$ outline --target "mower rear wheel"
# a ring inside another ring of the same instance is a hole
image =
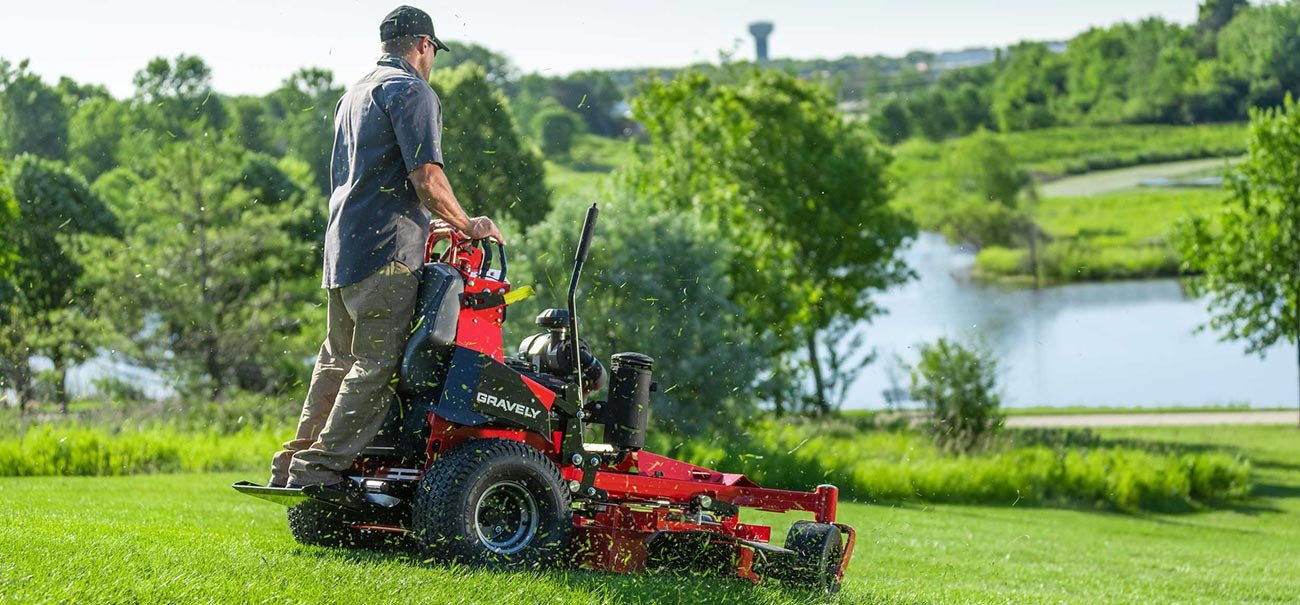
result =
[[[840,585],[839,570],[844,554],[840,531],[837,527],[831,524],[801,520],[795,522],[789,531],[784,547],[795,552],[796,556],[790,568],[781,574],[783,581],[789,585],[832,593],[838,592]]]
[[[464,444],[436,461],[421,480],[414,503],[411,524],[413,535],[426,557],[464,563],[513,568],[538,568],[558,565],[565,560],[572,531],[571,498],[558,468],[537,449],[520,442],[501,439],[481,439]]]
[[[305,545],[348,548],[357,548],[371,546],[374,541],[351,527],[354,520],[349,518],[344,511],[335,506],[325,503],[308,500],[288,508],[287,515],[289,528],[295,540]]]

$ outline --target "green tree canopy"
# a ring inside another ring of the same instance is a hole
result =
[[[1215,216],[1193,218],[1180,237],[1185,270],[1202,275],[1191,282],[1194,294],[1206,297],[1212,315],[1207,327],[1220,333],[1225,340],[1244,340],[1248,352],[1262,354],[1279,341],[1300,344],[1300,178],[1295,170],[1300,164],[1300,106],[1288,97],[1280,109],[1259,110],[1253,113],[1247,159],[1239,165],[1229,179],[1231,196]]]
[[[272,390],[299,376],[301,361],[311,355],[298,339],[305,318],[318,319],[319,312],[310,308],[319,297],[318,273],[302,271],[311,254],[311,245],[292,235],[303,214],[320,211],[302,202],[301,195],[279,175],[269,174],[271,166],[230,142],[174,142],[153,158],[151,172],[130,190],[133,211],[127,216],[125,241],[100,250],[96,273],[116,323],[134,338],[140,360],[178,373],[192,387],[204,386],[218,399],[235,386],[253,390]]]
[[[644,125],[649,142],[639,159],[625,169],[620,182],[633,195],[652,200],[672,213],[696,214],[736,248],[727,271],[733,287],[731,300],[744,309],[748,329],[773,340],[780,354],[806,346],[817,391],[812,399],[817,409],[828,410],[817,350],[817,334],[839,316],[862,320],[879,312],[870,295],[907,279],[911,273],[896,253],[914,232],[911,223],[888,204],[893,189],[885,173],[891,158],[859,123],[843,120],[828,89],[777,71],[752,70],[733,74],[726,80],[688,71],[671,81],[645,82],[634,104],[637,119]]]
[[[586,131],[586,125],[578,115],[555,102],[550,100],[534,117],[532,121],[532,132],[543,152],[548,156],[565,156],[570,152],[575,138]]]
[[[28,71],[28,61],[22,61],[16,66],[0,58],[0,154],[6,157],[27,153],[50,159],[61,160],[67,158],[68,134],[68,113],[61,96],[56,89],[45,84],[38,75]]]
[[[135,105],[138,121],[156,130],[155,137],[186,138],[204,132],[216,132],[225,129],[229,118],[225,106],[215,94],[211,84],[211,70],[201,58],[182,54],[171,60],[161,57],[155,58],[134,75],[133,81],[136,88]]]
[[[476,65],[464,65],[453,70],[438,70],[433,75],[433,85],[439,95],[443,110],[443,149],[449,181],[468,212],[485,214],[494,218],[508,216],[525,226],[535,224],[545,217],[551,206],[550,193],[545,184],[543,163],[535,150],[525,142],[509,112],[503,96],[488,83],[484,70]]]
[[[87,255],[81,250],[79,237],[85,234],[111,236],[119,235],[119,228],[113,215],[84,179],[61,163],[32,156],[21,156],[14,164],[8,179],[19,210],[11,234],[16,239],[17,263],[9,277],[13,294],[0,312],[4,331],[10,333],[0,339],[6,343],[2,365],[11,372],[9,378],[23,398],[29,386],[28,358],[39,354],[53,360],[57,377],[54,385],[57,399],[66,406],[63,377],[68,367],[93,355],[101,330],[93,316],[93,293],[82,280]]]
[[[1066,64],[1062,58],[1040,43],[1024,42],[1009,49],[1010,56],[994,84],[992,101],[994,113],[1002,130],[1022,130],[1047,127],[1053,125],[1055,121],[1053,104],[1060,99],[1065,88],[1066,76]]]
[[[294,73],[266,99],[267,110],[262,125],[269,128],[269,151],[277,156],[292,155],[306,162],[311,168],[317,190],[322,193],[329,193],[331,155],[334,138],[334,115],[337,103],[345,90],[335,83],[331,71],[315,68],[305,68]],[[245,115],[240,116],[241,121],[251,119],[244,107]],[[250,129],[251,124],[241,124],[244,130]]]
[[[692,432],[708,426],[723,426],[754,404],[746,388],[765,367],[761,344],[748,335],[739,306],[730,299],[729,244],[696,216],[665,213],[658,206],[633,196],[619,195],[603,203],[589,259],[582,277],[578,307],[581,334],[600,359],[621,351],[640,351],[655,358],[655,378],[662,387],[653,399],[656,424]],[[531,321],[544,307],[564,307],[577,239],[589,200],[563,198],[545,220],[529,230],[511,250],[512,282],[534,284],[540,297],[510,308],[511,318],[507,335],[514,343],[537,330]]]

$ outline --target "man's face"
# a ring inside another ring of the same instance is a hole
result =
[[[421,36],[421,40],[417,48],[417,56],[414,65],[424,78],[427,80],[431,74],[432,66],[437,54],[437,48],[432,39],[427,36]]]

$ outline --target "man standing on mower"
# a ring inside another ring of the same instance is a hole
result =
[[[392,395],[391,384],[409,333],[432,213],[441,219],[436,227],[458,229],[473,239],[492,238],[503,241],[498,229],[488,217],[469,218],[456,199],[444,173],[441,139],[442,120],[440,102],[428,82],[434,58],[448,47],[436,37],[430,15],[416,8],[402,5],[387,15],[379,27],[383,54],[375,69],[344,93],[336,108],[328,224],[324,244],[323,288],[328,292],[327,333],[317,359],[295,437],[273,458],[271,485],[298,487],[317,485],[344,498],[355,494],[355,486],[340,475],[377,434],[386,415]]]

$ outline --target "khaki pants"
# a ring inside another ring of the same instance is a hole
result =
[[[376,273],[353,285],[328,290],[327,334],[317,359],[294,439],[285,443],[273,459],[271,483],[300,485],[329,484],[340,480],[340,471],[346,470],[380,430],[394,393],[392,384],[409,334],[419,281],[402,263],[392,262]]]

